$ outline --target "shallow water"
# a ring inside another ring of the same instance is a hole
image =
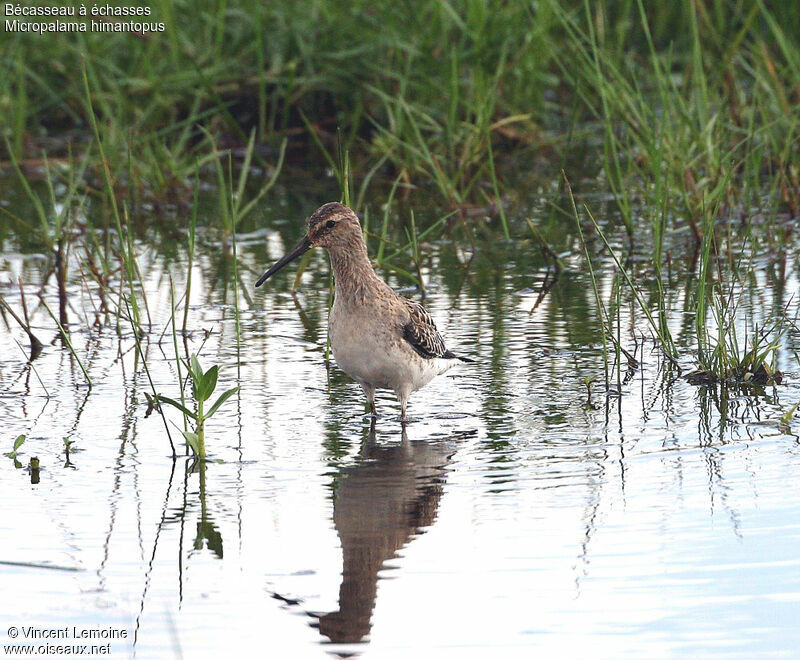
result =
[[[294,218],[312,211],[318,200],[266,205],[255,225],[239,237],[241,343],[237,346],[232,264],[213,229],[203,231],[192,283],[188,347],[206,365],[223,364],[218,392],[238,384],[242,388],[207,425],[209,463],[201,470],[183,456],[173,463],[162,418],[147,412],[145,392],[179,395],[170,317],[169,274],[183,292],[187,253],[160,235],[145,234],[136,242],[153,329],[143,341],[149,375],[137,357],[130,325],[91,327],[98,295],[73,254],[69,292],[72,342],[95,383],[91,390],[36,299],[46,262],[21,235],[3,232],[0,292],[14,309],[22,308],[16,278],[22,276],[35,331],[46,345],[40,357],[28,364],[23,334],[10,318],[0,333],[0,445],[9,449],[17,434],[28,434],[16,467],[9,457],[0,461],[1,629],[8,645],[8,626],[118,631],[110,650],[121,657],[209,657],[225,652],[299,658],[356,655],[402,659],[422,652],[443,658],[530,657],[531,651],[558,657],[791,656],[800,646],[800,495],[795,485],[800,463],[797,435],[780,419],[800,398],[795,360],[788,349],[779,356],[785,384],[744,393],[692,386],[667,367],[650,340],[639,341],[640,365],[616,397],[603,394],[603,357],[590,282],[580,259],[572,257],[549,293],[537,300],[548,269],[535,244],[481,243],[474,251],[444,240],[425,247],[426,304],[451,348],[475,357],[410,398],[412,422],[403,434],[393,396],[380,393],[377,429],[371,434],[360,388],[325,360],[326,258],[315,253],[297,299],[291,296],[292,267],[256,292],[251,287],[261,270],[291,245],[301,229]],[[743,302],[765,318],[797,292],[797,275],[791,263],[779,291],[768,278],[772,262],[763,261]],[[627,348],[634,350],[629,328],[646,329],[626,302],[620,314]],[[674,309],[681,310],[684,282],[676,280],[670,294]],[[167,410],[172,438],[178,444],[181,417]],[[611,291],[611,262],[600,273],[602,291]],[[52,279],[43,294],[52,310],[58,306]],[[40,459],[40,473],[24,469],[33,455]],[[686,319],[676,313],[673,330],[679,335]],[[21,634],[16,643],[42,644]],[[65,456],[64,437],[76,448]],[[588,402],[586,379],[595,379]]]

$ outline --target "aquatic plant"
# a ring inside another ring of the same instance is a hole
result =
[[[780,418],[778,427],[780,431],[787,434],[791,434],[791,425],[794,419],[794,416],[798,407],[800,404],[795,403],[787,410],[782,414]]]
[[[760,324],[750,316],[740,314],[740,299],[736,294],[744,288],[739,284],[740,269],[737,263],[732,263],[728,269],[731,282],[726,285],[722,280],[722,273],[718,273],[719,282],[713,282],[714,254],[718,251],[715,240],[714,219],[719,210],[715,209],[704,218],[702,250],[695,290],[695,307],[694,312],[698,368],[686,376],[689,382],[696,384],[711,384],[719,382],[741,384],[769,384],[782,382],[782,373],[775,368],[775,357],[780,345],[780,340],[787,330],[786,308],[771,322]]]
[[[780,340],[787,328],[786,311],[771,322],[759,324],[751,315],[741,318],[738,301],[735,297],[736,281],[725,290],[723,283],[710,284],[714,238],[714,219],[719,211],[715,208],[706,212],[703,224],[702,254],[694,291],[694,339],[697,368],[685,376],[692,384],[772,384],[781,382],[783,374],[775,368],[775,356],[780,347]],[[631,293],[639,309],[646,319],[656,341],[666,359],[680,371],[678,348],[667,321],[670,315],[665,289],[661,281],[662,267],[661,233],[654,233],[657,244],[650,261],[657,280],[654,299],[645,299],[638,284],[588,207],[584,204],[584,211]],[[613,340],[617,353],[617,366],[621,365],[621,353],[625,354],[630,365],[632,357],[622,349],[618,333],[616,340],[611,329],[611,319],[599,294],[593,267],[570,185],[565,178],[581,243],[593,286],[603,337],[603,352],[608,386],[608,356],[606,336]],[[735,281],[739,276],[738,267],[734,263],[729,270]],[[616,319],[617,333],[621,323]]]
[[[27,307],[25,303],[24,289],[22,287],[20,279],[20,294],[22,303],[24,320],[14,310],[5,300],[0,294],[0,310],[5,310],[19,325],[28,337],[30,346],[30,361],[34,360],[41,353],[43,346],[41,342],[33,332],[28,317]]]
[[[40,479],[40,462],[39,458],[34,456],[29,459],[28,469],[30,476],[30,483],[35,485],[39,483]]]
[[[89,160],[86,156],[77,164],[70,153],[65,160],[67,166],[60,169],[63,174],[59,179],[46,155],[42,159],[47,195],[39,195],[23,172],[7,139],[5,143],[9,154],[9,159],[21,188],[33,209],[36,222],[30,222],[27,216],[23,217],[0,206],[0,212],[22,231],[29,232],[45,247],[52,262],[47,271],[47,279],[54,275],[58,294],[58,322],[62,326],[68,326],[67,304],[68,256],[75,237],[76,216],[80,214],[86,198],[78,192],[83,184]],[[31,344],[31,352],[38,354],[37,341],[26,328]],[[61,188],[60,195],[56,195],[57,187]]]
[[[78,364],[90,390],[94,384],[93,383],[89,374],[71,342],[68,334],[66,330],[59,320],[55,316],[46,303],[42,300],[42,305],[58,328],[60,334],[64,343],[72,356]]]
[[[781,384],[783,374],[775,367],[775,359],[780,346],[780,340],[787,329],[781,319],[765,325],[760,325],[747,318],[742,321],[739,317],[738,300],[734,299],[733,291],[727,294],[717,290],[712,293],[712,300],[710,304],[712,329],[706,324],[698,329],[697,355],[698,369],[685,376],[692,384],[713,384],[719,382],[730,384]],[[744,326],[743,330],[739,328],[740,323]]]
[[[184,365],[192,382],[192,394],[197,410],[192,411],[174,399],[158,394],[154,397],[156,401],[167,404],[181,411],[185,416],[194,421],[195,427],[193,431],[183,431],[184,438],[195,456],[204,461],[206,455],[205,440],[205,423],[221,406],[229,398],[239,390],[238,386],[230,389],[222,393],[208,410],[204,410],[205,402],[209,400],[216,388],[219,371],[219,366],[215,365],[204,372],[197,356],[193,354],[189,361],[184,361]]]
[[[5,454],[8,457],[15,460],[17,457],[17,453],[19,449],[24,443],[26,441],[26,437],[23,433],[14,440],[12,451]]]

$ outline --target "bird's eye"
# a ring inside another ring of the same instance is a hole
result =
[[[330,220],[326,223],[326,227],[329,228],[329,229],[334,227],[336,223],[335,221],[331,220]]]

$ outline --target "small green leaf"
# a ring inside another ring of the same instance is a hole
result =
[[[200,384],[199,391],[200,398],[197,400],[204,401],[209,399],[215,389],[218,377],[219,368],[216,364],[206,372],[203,377]]]
[[[239,390],[239,387],[235,387],[225,392],[219,397],[206,414],[205,417],[206,419],[212,416],[221,405],[229,398]]]
[[[196,354],[193,354],[191,357],[192,374],[194,378],[198,380],[202,380],[204,373],[198,358]]]
[[[789,425],[792,420],[797,409],[800,404],[796,403],[787,411],[781,416],[780,420],[781,424],[785,425]]]
[[[13,446],[13,450],[12,450],[16,455],[16,452],[19,448],[26,440],[26,436],[23,434],[24,435],[19,435],[15,440]]]
[[[154,397],[158,402],[166,403],[180,410],[184,414],[191,418],[196,420],[196,415],[181,404],[173,399],[158,394]]]
[[[191,366],[190,371],[192,378],[192,394],[195,401],[202,401],[201,396],[202,384],[204,373],[196,355],[191,355]]]
[[[185,431],[183,433],[187,444],[192,450],[194,456],[199,456],[199,437],[196,433]]]

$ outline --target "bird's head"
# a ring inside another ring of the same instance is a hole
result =
[[[361,237],[361,226],[355,213],[348,207],[337,202],[331,202],[323,205],[310,216],[308,223],[307,237],[313,246],[318,246],[330,249],[342,245],[348,244],[354,234]]]
[[[257,287],[285,266],[299,257],[313,247],[322,247],[330,250],[339,249],[348,249],[353,246],[361,245],[363,241],[360,224],[355,212],[343,204],[336,202],[330,202],[321,206],[309,217],[307,233],[298,244],[261,276],[255,285]]]

